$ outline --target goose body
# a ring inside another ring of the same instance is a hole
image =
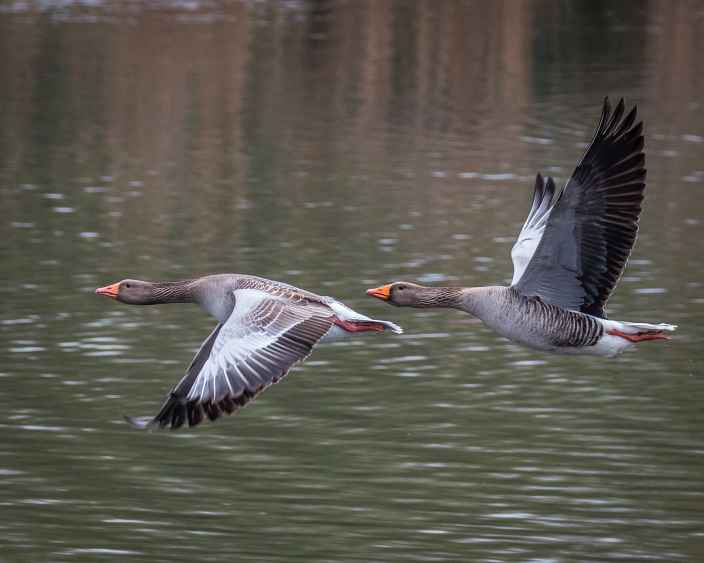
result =
[[[181,381],[173,388],[158,414],[153,417],[127,418],[133,425],[143,428],[153,425],[176,428],[186,423],[191,426],[198,425],[205,417],[214,420],[224,413],[230,414],[245,405],[265,389],[285,376],[294,364],[305,359],[317,343],[354,335],[358,333],[391,331],[399,334],[403,330],[393,323],[368,317],[356,312],[334,298],[321,296],[284,283],[253,276],[234,274],[216,274],[195,279],[172,282],[149,282],[138,280],[125,280],[97,289],[96,293],[130,304],[145,305],[194,302],[218,321],[210,336],[204,341]]]
[[[561,190],[557,190],[552,179],[537,175],[532,206],[512,251],[514,273],[511,285],[473,288],[446,288],[428,287],[406,282],[396,282],[368,290],[368,294],[398,306],[455,308],[474,315],[499,334],[534,349],[565,354],[589,354],[613,357],[639,341],[667,339],[666,333],[675,330],[675,325],[626,322],[606,319],[605,304],[622,274],[636,238],[646,177],[642,123],[636,123],[636,107],[624,117],[625,107],[622,99],[612,113],[610,103],[605,98],[601,118],[593,139],[569,180]]]

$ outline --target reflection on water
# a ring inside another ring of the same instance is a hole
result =
[[[574,3],[531,0],[487,3],[363,2],[150,3],[9,1],[0,4],[0,166],[0,248],[5,282],[0,286],[0,390],[0,535],[9,561],[356,561],[699,560],[704,559],[701,360],[704,263],[701,252],[704,172],[703,12],[698,2]],[[510,280],[509,249],[527,210],[533,176],[539,170],[564,181],[586,144],[606,94],[638,103],[646,125],[648,187],[640,240],[609,309],[615,318],[680,324],[672,344],[647,346],[614,361],[546,356],[512,345],[460,313],[390,309],[364,296],[363,288],[400,277],[428,283],[480,285]],[[122,415],[153,413],[213,324],[192,306],[131,308],[95,298],[93,288],[127,276],[171,280],[219,270],[256,273],[340,297],[351,306],[399,322],[407,331],[402,337],[379,336],[328,345],[237,417],[178,433],[137,433],[122,423]]]

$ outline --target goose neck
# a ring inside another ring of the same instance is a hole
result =
[[[172,282],[163,282],[155,283],[152,290],[152,295],[155,303],[191,303],[196,302],[196,284],[194,280],[184,280]]]

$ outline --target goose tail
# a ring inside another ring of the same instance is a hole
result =
[[[379,320],[372,321],[378,323],[385,327],[385,330],[389,330],[396,334],[403,334],[403,329],[398,325],[394,323],[389,321]]]
[[[665,323],[654,324],[648,323],[640,323],[617,321],[608,321],[606,334],[612,336],[620,337],[632,343],[651,340],[670,340],[668,333],[676,331],[677,325]]]

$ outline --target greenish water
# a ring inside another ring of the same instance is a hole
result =
[[[542,561],[700,561],[704,559],[704,377],[701,357],[704,313],[704,10],[699,2],[261,2],[222,4],[211,2],[0,2],[0,254],[3,282],[0,286],[0,561],[222,561],[255,562]],[[582,152],[607,94],[637,104],[646,126],[648,185],[639,241],[609,308],[612,318],[680,324],[672,343],[646,343],[617,360],[548,356],[512,345],[461,313],[394,309],[364,295],[365,288],[401,278],[443,284],[483,285],[511,280],[510,247],[527,212],[536,171],[565,180]],[[356,309],[403,324],[404,336],[376,335],[325,346],[236,417],[182,432],[140,433],[125,425],[121,415],[154,413],[214,323],[194,306],[128,307],[93,295],[94,288],[126,277],[175,280],[223,270],[262,275],[337,297]]]

